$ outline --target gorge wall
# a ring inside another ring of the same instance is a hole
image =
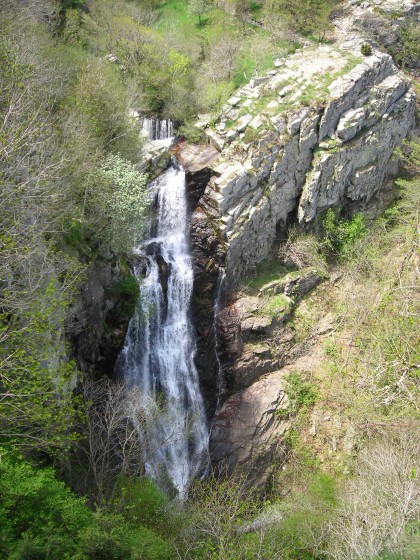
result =
[[[409,81],[397,68],[389,55],[375,51],[368,57],[355,56],[353,43],[349,51],[327,45],[302,48],[288,58],[275,60],[275,69],[252,80],[229,100],[218,119],[210,125],[206,115],[201,116],[201,126],[211,146],[194,147],[181,146],[179,156],[188,172],[192,210],[191,227],[195,264],[195,305],[199,343],[198,361],[210,416],[215,411],[211,434],[211,451],[215,463],[243,467],[254,479],[263,482],[268,477],[267,465],[283,453],[282,436],[288,425],[277,411],[288,405],[283,383],[289,334],[280,328],[290,314],[297,300],[321,280],[311,269],[295,277],[290,277],[264,288],[285,298],[273,317],[263,311],[257,298],[236,297],[234,291],[240,279],[269,254],[278,235],[290,223],[298,222],[302,229],[316,228],[320,217],[330,206],[347,213],[380,206],[380,200],[399,164],[391,156],[415,125],[415,96]],[[225,306],[214,315],[214,298],[221,267],[225,270],[224,298]],[[275,331],[278,335],[276,357],[263,341]],[[216,363],[214,348],[217,341],[220,364]],[[222,392],[217,409],[214,394]],[[223,383],[218,378],[222,365]]]
[[[398,71],[389,55],[376,53],[361,61],[328,47],[320,47],[316,50],[297,53],[284,62],[277,61],[281,67],[243,87],[230,101],[214,130],[205,130],[212,143],[223,148],[200,204],[218,235],[227,244],[226,257],[227,286],[234,286],[237,280],[256,263],[267,257],[278,230],[296,216],[303,228],[314,222],[317,216],[331,206],[362,208],[379,192],[386,180],[396,172],[396,163],[391,157],[395,149],[413,128],[415,115],[414,93],[408,81]],[[326,86],[335,74],[343,74]]]
[[[240,280],[271,253],[273,244],[290,223],[298,223],[302,229],[316,229],[325,211],[331,206],[346,214],[361,210],[374,211],[381,203],[398,168],[392,154],[415,126],[415,97],[408,78],[398,71],[390,56],[375,50],[369,57],[360,55],[361,38],[350,30],[352,22],[342,21],[343,34],[334,45],[306,45],[289,56],[275,59],[273,69],[261,76],[256,76],[230,99],[216,120],[202,114],[197,124],[209,142],[195,147],[182,142],[175,152],[185,168],[189,195],[190,229],[194,263],[193,320],[199,337],[196,361],[209,419],[213,418],[211,433],[211,451],[214,463],[243,468],[262,484],[269,475],[269,466],[275,456],[282,460],[284,452],[283,435],[289,424],[279,410],[288,406],[283,377],[290,371],[291,334],[286,324],[299,300],[322,280],[314,269],[288,275],[266,286],[253,296],[234,293]],[[128,273],[115,261],[105,259],[90,268],[78,315],[88,324],[72,338],[74,352],[81,369],[101,375],[112,375],[115,360],[124,339],[129,313],[123,312],[130,297],[114,289]],[[169,164],[168,151],[149,148],[143,163],[145,169],[162,169]],[[274,313],[264,308],[264,298],[274,295],[279,299]],[[308,367],[304,359],[299,367]]]

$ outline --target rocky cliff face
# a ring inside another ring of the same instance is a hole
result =
[[[210,348],[215,335],[211,328],[217,269],[224,266],[226,273],[225,291],[229,304],[216,314],[217,336],[224,377],[223,405],[217,411],[213,423],[211,441],[213,460],[218,464],[226,462],[230,468],[239,465],[263,483],[268,475],[267,465],[276,457],[281,461],[283,450],[282,435],[287,425],[278,411],[286,405],[283,383],[290,334],[283,324],[296,301],[319,282],[319,277],[309,271],[295,279],[287,278],[272,286],[264,286],[267,293],[236,300],[232,290],[249,270],[269,255],[276,237],[291,222],[298,222],[303,229],[315,227],[322,213],[332,206],[347,212],[367,209],[380,195],[381,189],[396,172],[397,164],[391,155],[415,125],[415,97],[409,82],[398,70],[389,55],[378,52],[366,57],[351,54],[361,41],[358,37],[347,42],[349,51],[330,46],[303,48],[287,59],[275,61],[275,69],[253,80],[230,99],[213,128],[204,129],[210,143],[220,154],[207,164],[206,185],[201,180],[201,196],[193,214],[192,237],[197,263],[197,293],[202,299],[198,306],[200,337]],[[262,304],[268,292],[276,295],[277,308],[267,313]]]
[[[114,366],[118,355],[123,345],[128,324],[132,315],[136,296],[135,287],[135,280],[127,285],[127,279],[130,278],[128,266],[121,267],[118,259],[110,256],[108,259],[104,258],[94,261],[86,271],[86,281],[82,287],[75,309],[76,327],[69,335],[73,355],[80,370],[98,377],[106,376],[112,377],[114,373]]]
[[[316,50],[305,49],[284,62],[278,61],[280,68],[252,82],[230,100],[214,131],[206,131],[212,143],[222,149],[220,158],[201,201],[201,206],[210,218],[218,235],[227,243],[226,262],[228,285],[232,286],[253,265],[267,256],[278,231],[296,216],[303,227],[314,222],[317,216],[331,206],[364,207],[379,191],[387,179],[396,172],[396,163],[392,159],[393,152],[414,126],[414,94],[408,81],[398,71],[389,55],[378,53],[360,60],[329,47],[321,47]]]
[[[218,362],[216,352],[216,337],[214,315],[214,310],[220,277],[220,272],[223,268],[226,250],[209,218],[200,206],[199,202],[212,175],[212,169],[216,164],[220,153],[212,147],[204,145],[192,146],[182,143],[177,147],[176,154],[186,172],[187,190],[189,198],[190,231],[194,264],[193,306],[194,310],[194,322],[197,334],[197,344],[196,365],[200,375],[201,387],[209,419],[213,416],[218,398]]]

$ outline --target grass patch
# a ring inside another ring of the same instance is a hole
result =
[[[287,407],[283,409],[279,409],[276,413],[285,418],[299,414],[304,415],[310,407],[314,405],[319,394],[318,388],[310,382],[305,374],[298,372],[292,372],[285,377],[285,392],[288,397],[289,402]]]
[[[272,281],[277,280],[290,271],[284,264],[283,262],[278,259],[266,259],[257,265],[254,273],[247,278],[243,280],[243,287],[253,291],[254,290],[258,290],[266,284]]]
[[[267,316],[274,317],[279,314],[285,312],[289,312],[291,308],[291,301],[288,297],[281,294],[277,294],[267,299],[261,311],[262,314]]]

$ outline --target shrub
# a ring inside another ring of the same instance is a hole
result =
[[[122,316],[130,318],[134,313],[135,307],[140,295],[139,285],[136,279],[132,274],[129,274],[120,280],[113,283],[110,289],[110,295],[116,299],[119,304],[118,310]]]
[[[132,518],[133,524],[127,523],[122,514],[109,513],[99,510],[94,514],[87,506],[86,499],[75,495],[63,483],[57,479],[52,468],[36,468],[17,456],[12,456],[6,449],[0,449],[0,556],[16,560],[25,560],[62,558],[66,560],[107,560],[111,557],[115,560],[169,560],[175,557],[173,551],[169,544],[153,531],[138,524],[138,520]],[[138,488],[142,488],[138,495],[143,497],[142,505],[147,504],[147,511],[151,515],[157,512],[163,499],[152,483],[143,480],[133,484]]]
[[[191,143],[201,143],[204,139],[202,130],[196,127],[193,122],[188,122],[180,126],[178,130],[178,135],[185,137],[186,140]]]
[[[364,215],[360,213],[355,214],[350,220],[337,220],[334,210],[330,207],[327,211],[323,221],[322,226],[324,237],[322,242],[324,249],[327,253],[334,254],[342,258],[348,257],[352,247],[356,241],[361,239],[367,232]]]
[[[305,378],[301,373],[296,372],[292,372],[285,377],[286,384],[284,390],[288,398],[288,406],[284,409],[279,409],[277,413],[282,417],[294,416],[299,412],[304,412],[315,403],[318,395],[318,389],[308,381]]]
[[[420,57],[420,33],[418,24],[415,20],[415,18],[407,18],[398,28],[397,33],[398,41],[389,48],[390,53],[401,66],[409,67],[415,67]]]
[[[372,47],[367,43],[363,43],[361,46],[361,54],[365,56],[369,56],[372,55]]]
[[[2,448],[0,462],[0,556],[19,559],[41,558],[70,558],[75,551],[78,532],[91,524],[92,515],[87,507],[84,499],[74,496],[64,483],[57,480],[52,468],[36,469],[21,459],[12,456]]]
[[[71,560],[107,560],[111,558],[115,560],[171,560],[175,558],[174,553],[169,544],[152,531],[144,527],[135,528],[126,523],[122,515],[110,514],[99,511],[93,516],[93,523],[83,529],[80,533],[80,539],[78,545],[78,553]]]
[[[111,181],[112,194],[107,206],[107,211],[110,221],[108,231],[111,244],[116,251],[129,252],[134,245],[138,242],[144,230],[145,224],[145,215],[149,200],[146,188],[147,180],[145,175],[138,172],[133,164],[118,155],[108,155],[102,168],[104,176]]]
[[[287,240],[280,250],[280,256],[286,265],[296,266],[299,270],[308,267],[314,267],[323,277],[327,272],[327,265],[325,256],[322,252],[322,246],[319,240],[314,235],[303,234],[296,228],[290,228]]]
[[[121,476],[117,482],[117,488],[119,499],[115,506],[122,512],[125,519],[131,523],[144,525],[150,528],[154,528],[164,520],[164,508],[167,503],[167,499],[157,487],[153,481],[147,478],[131,479]]]
[[[249,144],[253,142],[258,139],[259,135],[259,131],[250,127],[247,127],[243,137],[243,141],[245,144]]]
[[[84,123],[89,129],[89,133],[96,139],[103,150],[119,153],[130,159],[138,158],[139,141],[138,132],[129,120],[126,109],[127,105],[127,92],[117,70],[112,66],[90,57],[87,64],[80,72],[72,95],[68,100],[68,104],[84,117]]]

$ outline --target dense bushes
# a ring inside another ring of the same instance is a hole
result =
[[[319,40],[324,39],[325,35],[332,27],[329,20],[335,1],[331,0],[267,0],[264,4],[265,20],[267,25],[271,28],[273,32],[287,35],[293,33],[297,36],[302,34],[307,35],[312,33],[316,34]]]
[[[0,459],[0,553],[2,557],[17,560],[43,560],[60,558],[78,560],[101,559],[130,560],[169,560],[175,557],[174,552],[169,544],[151,529],[140,525],[137,518],[130,514],[126,520],[122,514],[102,511],[92,512],[84,498],[77,497],[61,482],[55,476],[52,468],[36,468],[2,449]],[[144,517],[162,504],[162,499],[156,490],[152,491],[150,482],[145,481],[146,494],[152,495],[148,502],[140,501]],[[142,486],[140,480],[136,486]],[[137,491],[137,496],[141,496],[141,492]]]
[[[0,406],[0,424],[3,442],[56,454],[65,449],[77,438],[75,428],[81,410],[72,393],[78,379],[78,373],[67,352],[66,335],[72,328],[75,297],[84,278],[84,269],[90,260],[105,253],[108,259],[111,240],[114,251],[129,251],[141,232],[145,205],[145,179],[126,158],[136,158],[139,148],[138,135],[127,118],[127,91],[117,70],[78,48],[68,46],[54,38],[44,16],[55,4],[46,0],[40,13],[28,10],[25,4],[0,8],[3,33],[0,42],[0,68],[2,79],[0,105],[1,227],[0,329],[2,343],[0,353],[0,379],[2,395]]]
[[[328,209],[322,223],[322,244],[325,251],[332,253],[341,258],[345,258],[348,253],[357,240],[361,239],[367,232],[364,215],[360,213],[355,214],[349,220],[337,219],[335,213],[332,209]]]

